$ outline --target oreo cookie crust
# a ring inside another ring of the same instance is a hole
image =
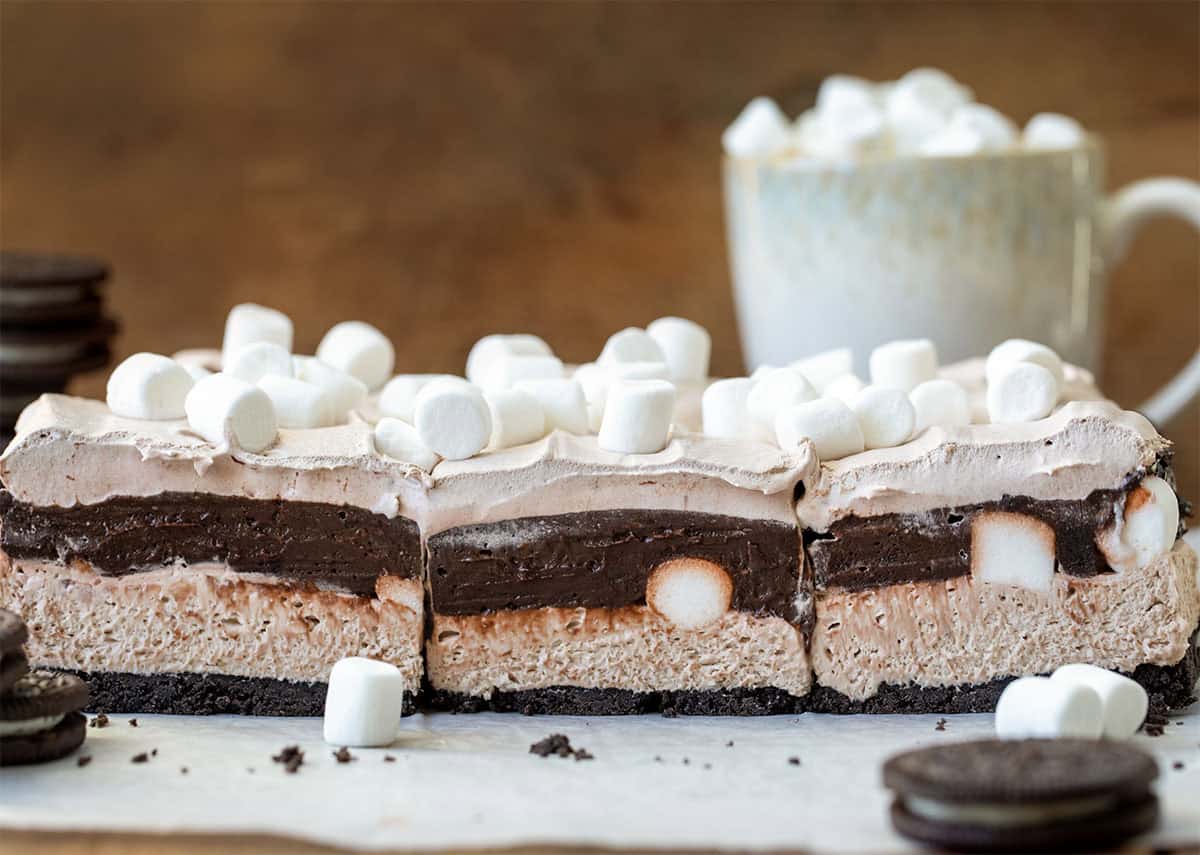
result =
[[[985,740],[915,750],[890,758],[883,768],[883,783],[897,794],[890,812],[894,826],[902,835],[929,845],[966,851],[1075,851],[1113,847],[1123,840],[1152,828],[1158,817],[1158,803],[1149,786],[1158,774],[1157,764],[1147,753],[1123,743],[1060,739],[1015,741]]]
[[[65,757],[72,753],[84,740],[86,732],[86,717],[80,713],[72,712],[64,717],[59,723],[52,728],[29,735],[4,737],[0,739],[0,766],[11,766],[26,765],[47,762]]]

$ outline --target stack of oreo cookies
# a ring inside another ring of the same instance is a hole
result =
[[[30,671],[22,647],[27,637],[27,629],[20,616],[0,608],[0,767],[46,762],[70,755],[84,740],[87,720],[80,711],[87,705],[89,697],[87,684],[73,675],[40,670]]]
[[[85,257],[0,251],[0,427],[0,442],[6,445],[13,432],[17,418],[26,405],[43,393],[62,392],[73,375],[105,366],[110,356],[109,343],[118,328],[105,314],[100,288],[110,273],[106,263]]]

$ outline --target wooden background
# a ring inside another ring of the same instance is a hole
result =
[[[770,93],[793,115],[811,103],[820,78],[835,70],[888,79],[920,63],[944,67],[975,88],[980,98],[1023,121],[1039,109],[1072,113],[1109,141],[1111,186],[1152,174],[1200,176],[1200,5],[1191,3],[803,4],[490,3],[463,5],[366,2],[6,3],[0,5],[0,224],[5,247],[70,248],[109,257],[117,271],[109,295],[125,326],[120,353],[216,344],[227,307],[249,299],[280,307],[297,320],[298,348],[309,351],[332,321],[349,318],[372,320],[392,336],[407,371],[460,370],[467,346],[485,332],[526,330],[543,334],[567,360],[590,360],[611,331],[670,313],[693,317],[714,332],[716,373],[741,371],[725,252],[719,179],[719,133],[751,95]],[[1112,282],[1104,382],[1111,396],[1131,406],[1181,364],[1200,339],[1200,245],[1185,225],[1165,221],[1139,242]],[[1200,497],[1200,407],[1168,428],[1181,447],[1177,462],[1183,489]],[[80,393],[102,393],[102,374],[78,383]]]

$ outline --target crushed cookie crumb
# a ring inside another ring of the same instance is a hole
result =
[[[734,740],[730,740],[725,743],[725,747],[730,748],[734,746]]]
[[[150,753],[151,757],[156,757],[158,753],[157,748],[153,748]]]
[[[704,763],[702,767],[705,770],[711,770],[712,768],[712,764],[710,763]]]
[[[1173,770],[1182,770],[1186,767],[1182,761],[1175,761],[1172,765]]]
[[[787,760],[788,764],[794,766],[801,766],[801,761],[798,756],[790,756]]]
[[[284,747],[279,754],[273,755],[271,759],[275,762],[283,764],[288,774],[294,774],[304,762],[304,752],[300,749],[298,745],[290,745]]]
[[[585,748],[575,749],[575,760],[578,761],[590,760],[594,759],[594,755]]]
[[[131,762],[137,764],[147,763],[149,759],[149,754],[145,752],[142,752],[135,755],[131,758]]]
[[[357,759],[350,752],[347,747],[343,746],[331,754],[339,764],[343,764],[351,762]]]
[[[383,755],[383,762],[388,763],[392,763],[396,762],[396,758],[391,755]]]
[[[82,755],[77,758],[77,767],[84,767],[91,763],[93,758],[89,755]]]
[[[187,766],[184,766],[180,767],[180,773],[186,776],[189,772],[189,768]]]
[[[89,722],[88,726],[92,728],[103,728],[109,725],[109,719],[106,714],[100,713],[93,717]]]
[[[574,752],[568,737],[562,734],[552,734],[530,745],[530,752],[540,757],[556,756],[565,757],[571,756]]]
[[[946,729],[947,720],[944,718],[939,718],[935,725],[935,731],[945,731]]]
[[[128,722],[129,726],[137,728],[139,726],[137,718],[131,718]]]
[[[1162,736],[1166,725],[1168,724],[1168,720],[1164,716],[1153,714],[1148,715],[1142,725],[1142,731],[1149,736],[1154,737]]]

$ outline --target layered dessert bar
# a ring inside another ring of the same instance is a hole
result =
[[[329,668],[343,656],[358,655],[387,660],[403,670],[414,696],[422,675],[423,590],[420,533],[407,508],[425,491],[425,481],[411,465],[384,464],[374,451],[370,428],[360,423],[306,430],[280,430],[277,441],[263,453],[217,447],[189,431],[187,421],[134,419],[114,415],[103,402],[47,394],[22,413],[17,437],[0,460],[5,491],[0,508],[0,602],[20,613],[31,628],[30,662],[86,675],[95,708],[110,711],[320,715]]]
[[[426,666],[434,705],[459,710],[518,710],[528,713],[604,714],[658,711],[716,714],[744,714],[794,710],[812,682],[806,642],[813,615],[793,505],[794,491],[815,463],[806,448],[793,455],[767,445],[684,436],[654,454],[624,455],[598,448],[596,437],[555,433],[535,443],[440,465],[424,523],[432,619]]]

